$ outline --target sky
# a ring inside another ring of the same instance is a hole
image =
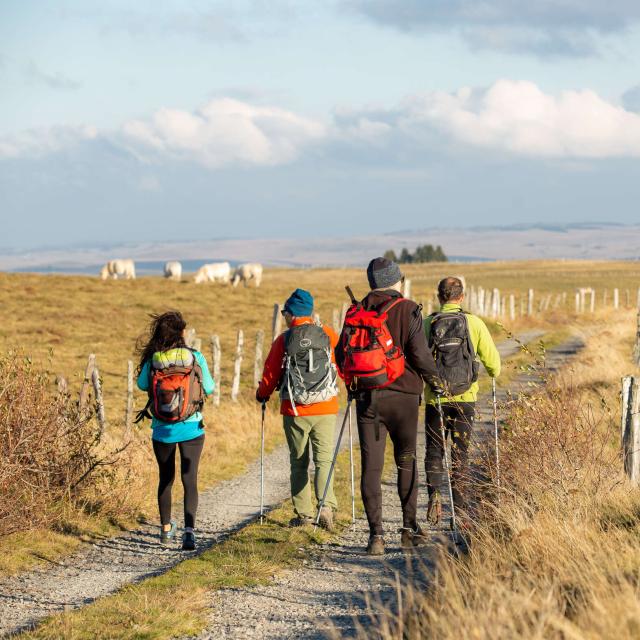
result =
[[[640,4],[633,0],[538,0],[528,3],[511,0],[307,0],[71,1],[5,0],[0,11],[0,250],[11,250],[242,237],[281,237],[349,236],[399,230],[531,223],[638,222],[640,183]]]

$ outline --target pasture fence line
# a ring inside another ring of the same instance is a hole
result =
[[[256,390],[261,380],[262,374],[263,354],[264,332],[261,328],[256,334],[255,356],[254,363],[254,386]]]
[[[622,380],[621,440],[624,469],[625,473],[634,485],[640,485],[640,377],[634,376],[626,376]]]
[[[212,355],[212,371],[215,385],[212,399],[215,406],[219,406],[221,394],[221,351],[219,335],[213,334],[210,339]]]
[[[243,356],[244,334],[242,329],[239,329],[237,333],[236,352],[235,351],[234,369],[231,393],[231,399],[233,402],[237,402],[240,389],[241,367]]]

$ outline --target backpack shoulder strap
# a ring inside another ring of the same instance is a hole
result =
[[[381,315],[383,313],[388,313],[389,310],[396,306],[401,302],[405,301],[406,299],[402,297],[395,297],[390,300],[379,307],[378,311],[378,315]]]

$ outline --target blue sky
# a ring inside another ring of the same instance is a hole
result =
[[[0,245],[1,249],[243,236],[355,234],[434,226],[593,221],[636,222],[640,188],[638,161],[640,154],[640,8],[630,0],[539,0],[528,5],[507,0],[336,0],[324,2],[245,0],[209,2],[42,2],[26,0],[2,3],[0,10]]]

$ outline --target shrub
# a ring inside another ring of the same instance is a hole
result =
[[[126,447],[106,452],[94,422],[87,413],[81,413],[69,396],[54,392],[47,373],[36,369],[28,358],[17,352],[10,352],[0,357],[0,535],[60,522],[68,505],[81,509],[89,506],[101,508],[109,503],[115,487],[122,483],[122,467],[116,471],[114,464]]]

